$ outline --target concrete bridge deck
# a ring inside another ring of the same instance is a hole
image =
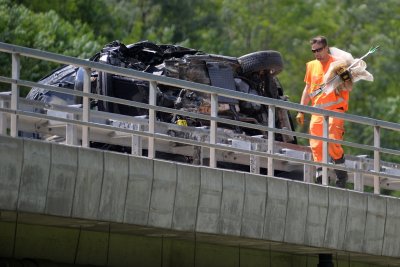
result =
[[[332,253],[337,266],[361,266],[400,266],[400,199],[287,180],[246,173],[192,166],[79,147],[67,146],[40,141],[0,136],[0,257],[21,259],[26,258],[37,258],[72,264],[87,264],[105,266],[316,266],[318,253]]]

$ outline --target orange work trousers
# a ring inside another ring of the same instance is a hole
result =
[[[344,130],[344,120],[338,118],[330,117],[329,120],[329,138],[337,140],[343,140]],[[323,136],[323,116],[317,115],[312,115],[310,125],[310,134],[317,136]],[[323,141],[321,140],[310,139],[310,145],[312,152],[314,161],[318,162],[322,162],[323,156]],[[328,150],[329,154],[333,160],[339,159],[343,156],[344,152],[342,147],[340,144],[332,143],[328,143]]]

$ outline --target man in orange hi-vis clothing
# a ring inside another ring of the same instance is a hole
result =
[[[302,94],[300,104],[304,105],[308,105],[311,100],[311,106],[338,112],[344,112],[348,110],[349,93],[352,89],[352,81],[345,81],[344,86],[341,90],[334,90],[329,93],[324,93],[316,94],[315,92],[322,86],[324,75],[328,70],[330,65],[335,59],[329,52],[328,42],[325,36],[317,36],[310,41],[311,45],[311,50],[314,54],[316,59],[306,64],[306,74],[304,80],[306,84]],[[344,130],[344,121],[339,118],[329,117],[329,138],[339,140],[343,140]],[[329,143],[328,146],[329,155],[335,164],[344,164],[344,152],[341,144]],[[312,115],[310,123],[310,135],[323,136],[323,116],[319,115]],[[310,145],[312,152],[314,161],[321,162],[323,156],[322,149],[323,141],[310,139]],[[340,170],[335,170],[337,178],[336,186],[344,188],[347,180],[347,172]],[[302,125],[304,124],[304,114],[299,112],[296,117],[297,122]],[[317,183],[321,183],[322,178],[321,175],[322,168],[317,168]]]

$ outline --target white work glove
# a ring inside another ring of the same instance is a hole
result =
[[[296,118],[297,123],[301,125],[304,125],[304,113],[300,112],[298,112]]]

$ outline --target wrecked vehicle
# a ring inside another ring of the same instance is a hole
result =
[[[283,69],[283,61],[280,53],[272,50],[255,52],[237,58],[219,55],[208,54],[198,50],[175,45],[160,45],[147,41],[126,45],[116,40],[108,44],[89,60],[150,73],[224,88],[230,90],[238,91],[270,98],[287,100],[277,76]],[[149,82],[93,70],[91,74],[91,92],[104,95],[145,103],[149,102]],[[179,88],[158,84],[157,105],[182,110],[206,114],[210,114],[210,96],[205,94]],[[262,125],[268,125],[268,106],[238,100],[225,97],[219,97],[219,116],[226,118]],[[43,79],[38,83],[83,91],[83,69],[69,65],[58,69]],[[73,96],[33,87],[26,98],[49,103],[70,105],[79,103],[79,98]],[[96,110],[132,116],[148,116],[148,110],[99,100],[92,100],[91,108]],[[192,118],[183,118],[179,115],[157,112],[157,119],[164,122],[177,124],[184,119],[186,126],[208,126],[210,122]],[[295,129],[288,111],[277,108],[276,113],[276,127],[289,130]],[[250,136],[259,135],[266,135],[266,133],[253,129],[247,129],[237,126],[218,124],[218,127],[226,127],[237,133]],[[276,133],[275,137],[277,141],[288,143],[296,143],[296,137]]]

